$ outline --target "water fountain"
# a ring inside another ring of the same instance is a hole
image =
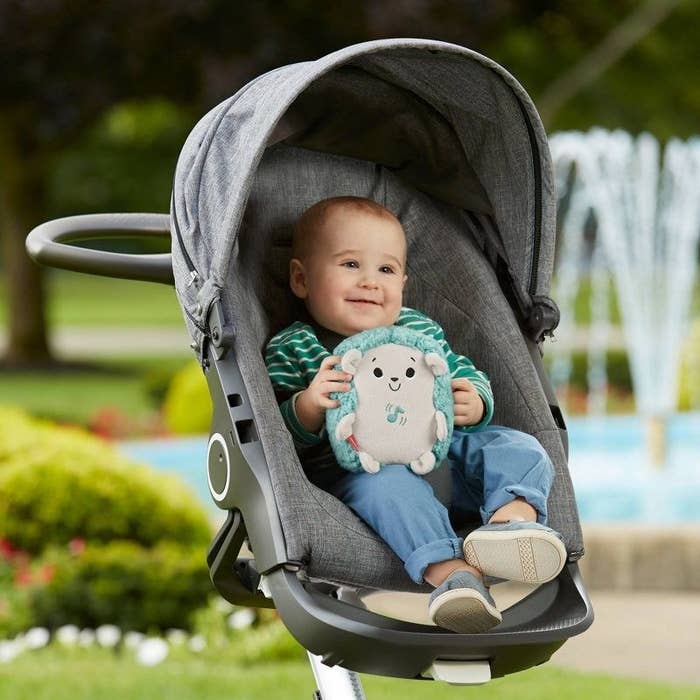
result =
[[[559,259],[553,296],[562,308],[562,323],[559,333],[563,338],[573,333],[573,306],[582,278],[582,261],[589,261],[584,272],[591,281],[591,318],[587,340],[588,348],[589,411],[596,414],[604,410],[606,398],[606,352],[613,330],[608,306],[612,284],[616,292],[630,364],[637,412],[646,417],[651,463],[660,464],[664,462],[666,418],[676,411],[681,347],[688,329],[690,305],[697,269],[697,248],[700,231],[700,138],[668,141],[662,159],[657,139],[646,133],[635,138],[626,132],[595,129],[587,133],[566,132],[553,135],[550,140],[558,191],[562,197],[562,212]],[[555,384],[565,382],[571,370],[571,353],[557,352],[551,371]],[[597,226],[593,242],[583,235],[592,216]]]

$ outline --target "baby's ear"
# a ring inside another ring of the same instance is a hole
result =
[[[360,362],[362,358],[362,354],[359,349],[353,348],[344,354],[341,359],[341,366],[344,371],[354,376],[356,373]]]
[[[301,299],[305,299],[308,295],[307,286],[307,277],[305,268],[301,260],[294,258],[290,260],[289,273],[290,287],[295,296]]]
[[[438,353],[430,352],[425,355],[424,358],[426,363],[431,370],[434,376],[440,376],[444,374],[449,370],[446,362]]]

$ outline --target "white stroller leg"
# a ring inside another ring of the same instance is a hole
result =
[[[321,658],[307,651],[318,689],[314,700],[366,700],[358,674],[338,666],[330,667],[322,663]]]

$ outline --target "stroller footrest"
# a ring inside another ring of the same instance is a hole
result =
[[[393,619],[350,605],[324,593],[305,587],[294,573],[281,569],[269,573],[267,577],[276,606],[284,623],[292,634],[307,650],[321,657],[327,665],[338,664],[355,672],[406,678],[421,678],[439,660],[488,663],[493,678],[522,670],[544,662],[571,636],[581,633],[592,623],[593,613],[578,573],[578,566],[573,562],[565,568],[557,579],[545,584],[514,606],[504,611],[502,624],[488,632],[479,634],[458,634],[432,626]]]

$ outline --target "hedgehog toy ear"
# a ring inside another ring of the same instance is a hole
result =
[[[434,376],[440,376],[444,374],[448,371],[448,367],[445,361],[438,353],[430,352],[425,355],[424,358],[426,363],[431,370]]]
[[[341,362],[341,366],[344,371],[354,376],[356,373],[360,362],[362,358],[362,354],[359,349],[353,348],[346,352],[342,357]]]

